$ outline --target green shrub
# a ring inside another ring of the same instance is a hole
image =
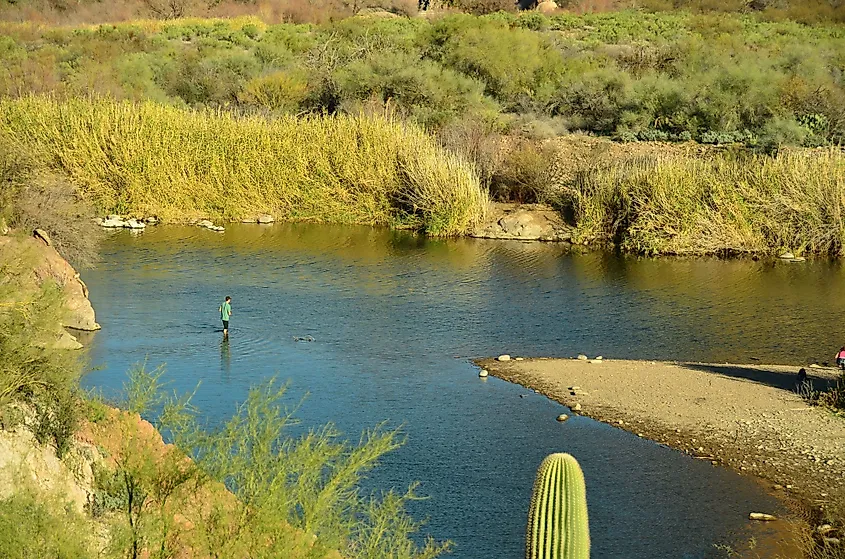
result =
[[[196,538],[190,540],[194,551],[216,557],[324,557],[328,550],[336,549],[351,559],[432,559],[450,547],[448,543],[439,544],[429,539],[419,544],[410,537],[422,526],[408,516],[404,506],[415,497],[413,486],[404,494],[391,491],[378,496],[361,494],[358,484],[384,455],[404,443],[399,432],[380,425],[363,433],[357,445],[345,441],[333,425],[315,428],[295,439],[289,432],[298,423],[285,405],[286,388],[271,380],[251,390],[246,401],[237,408],[235,415],[218,429],[209,430],[199,424],[189,398],[177,399],[162,397],[161,369],[149,372],[142,366],[135,368],[126,387],[131,405],[138,410],[158,410],[157,428],[171,434],[176,444],[193,457],[197,469],[189,468],[174,454],[162,461],[156,448],[146,450],[132,415],[122,421],[125,437],[115,471],[99,473],[99,503],[122,513],[123,547],[154,548],[170,545],[167,535],[175,533],[160,510],[169,499],[181,504],[177,510],[192,522]],[[225,484],[237,497],[237,501],[213,488]],[[201,495],[202,506],[184,506]]]
[[[57,499],[40,494],[23,485],[13,496],[0,500],[0,556],[6,559],[92,559],[98,555],[91,537],[91,529],[80,514],[76,513],[71,507],[65,506]]]

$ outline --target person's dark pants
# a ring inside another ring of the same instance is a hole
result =
[[[225,330],[228,330],[229,326],[229,322],[228,320],[224,320],[222,321],[223,325],[223,329]]]

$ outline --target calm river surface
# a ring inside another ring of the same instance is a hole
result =
[[[576,417],[561,425],[553,419],[564,407],[497,379],[480,380],[468,358],[500,354],[570,356],[580,352],[608,357],[781,362],[822,360],[838,346],[843,270],[828,263],[795,264],[708,260],[643,260],[596,253],[572,254],[559,245],[477,240],[436,240],[373,228],[278,224],[273,226],[232,225],[222,234],[188,227],[154,227],[139,235],[118,231],[105,243],[103,264],[83,274],[103,330],[92,338],[92,370],[85,382],[112,395],[120,388],[130,365],[147,359],[152,366],[165,363],[173,389],[189,392],[201,381],[195,402],[212,422],[227,418],[253,385],[274,375],[291,381],[292,402],[310,393],[299,414],[307,427],[333,421],[351,438],[382,421],[404,426],[408,445],[388,456],[367,482],[369,489],[401,488],[418,479],[428,500],[412,504],[415,517],[428,517],[425,533],[455,542],[454,559],[521,558],[526,513],[535,469],[546,453],[568,451],[581,460],[587,480],[595,558],[695,558],[716,556],[713,544],[747,539],[747,515],[751,510],[778,511],[777,503],[751,481],[586,418]],[[223,344],[217,309],[225,295],[234,297],[230,341]],[[293,336],[310,336],[316,341],[295,343]]]

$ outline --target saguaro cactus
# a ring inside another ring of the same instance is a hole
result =
[[[569,454],[557,453],[546,457],[539,467],[535,481],[529,512],[526,539],[526,559],[588,559],[590,554],[590,544],[585,483],[583,473],[576,459]]]

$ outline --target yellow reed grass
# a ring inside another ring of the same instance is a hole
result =
[[[458,235],[468,232],[482,217],[487,201],[472,165],[441,150],[423,131],[386,119],[355,116],[259,118],[234,116],[223,112],[188,110],[146,102],[139,104],[102,99],[61,101],[35,96],[14,100],[0,99],[0,131],[41,156],[43,165],[66,172],[83,196],[89,197],[100,211],[139,216],[155,215],[168,222],[202,217],[236,220],[267,212],[281,219],[414,227],[435,235]]]
[[[623,249],[652,254],[696,254],[726,252],[763,252],[789,249],[798,253],[845,255],[845,154],[838,148],[817,150],[787,150],[773,156],[757,154],[720,154],[708,156],[674,155],[600,164],[578,175],[569,197],[576,219],[579,234],[583,237],[606,236],[616,239]]]

